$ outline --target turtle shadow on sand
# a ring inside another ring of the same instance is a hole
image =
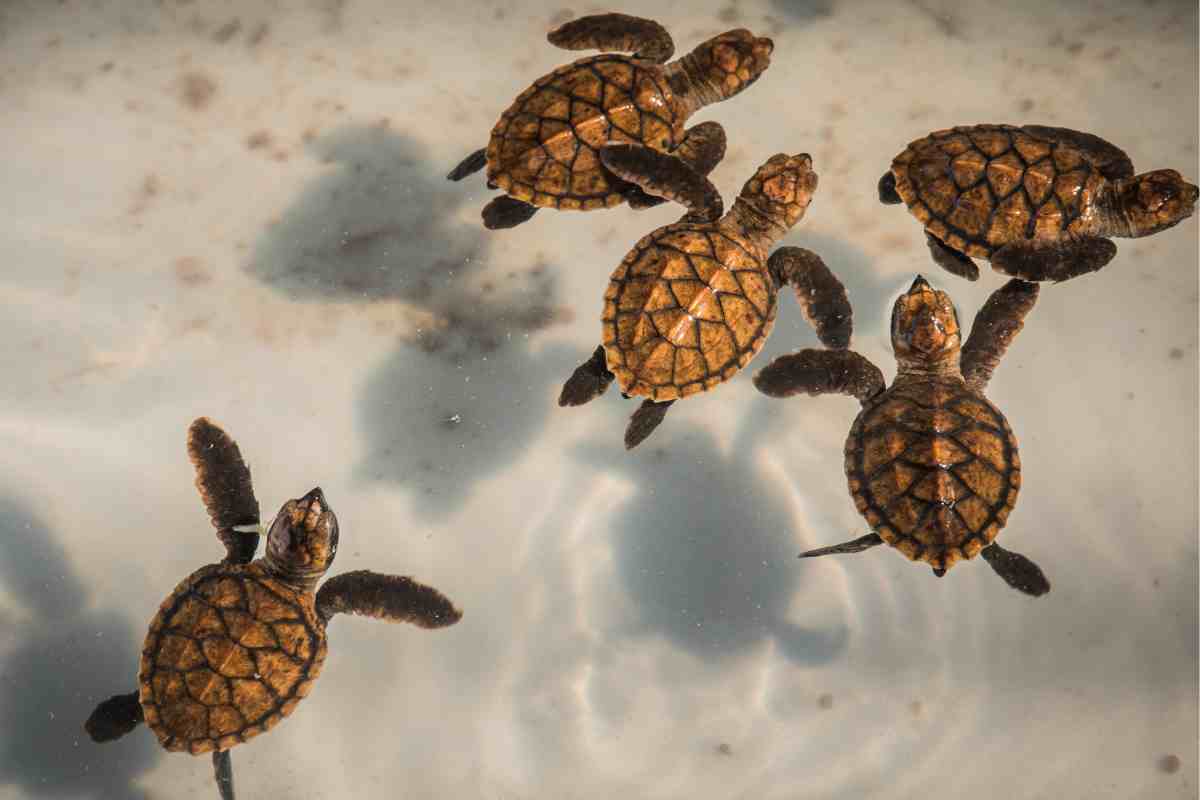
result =
[[[758,418],[745,425],[726,453],[706,429],[678,421],[668,441],[648,441],[631,454],[619,446],[589,445],[579,460],[600,466],[632,482],[638,489],[628,500],[611,511],[615,570],[640,617],[629,626],[634,633],[660,634],[703,661],[713,663],[740,655],[769,639],[790,662],[823,665],[838,656],[848,644],[848,630],[844,625],[820,628],[789,620],[789,609],[804,574],[795,557],[799,549],[794,524],[777,483],[768,479],[757,462],[756,445],[771,428],[764,408],[754,408]]]
[[[0,785],[14,785],[31,798],[102,798],[106,800],[139,800],[147,796],[135,783],[138,776],[150,770],[162,753],[151,737],[132,736],[123,741],[104,745],[93,744],[84,732],[83,722],[96,702],[110,695],[113,686],[126,686],[137,673],[140,647],[134,623],[110,611],[89,609],[87,592],[71,569],[68,558],[51,533],[23,503],[0,494],[0,540],[5,541],[6,555],[0,562],[0,582],[21,607],[22,621],[4,620],[5,638],[18,644],[12,649],[5,648],[0,667]]]
[[[248,272],[298,301],[402,300],[413,306],[395,352],[369,377],[358,400],[360,425],[367,451],[355,472],[361,480],[399,483],[412,489],[417,512],[440,518],[463,505],[475,481],[506,466],[532,443],[546,416],[552,412],[559,382],[574,369],[573,353],[538,347],[536,333],[570,317],[556,303],[555,269],[541,262],[516,266],[490,262],[487,238],[472,215],[471,222],[459,221],[464,205],[474,210],[479,198],[444,180],[443,165],[433,163],[419,141],[380,125],[338,129],[310,144],[317,156],[340,167],[314,181],[256,247]]]

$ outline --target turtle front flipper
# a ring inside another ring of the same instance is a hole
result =
[[[482,148],[469,155],[446,176],[448,180],[455,181],[459,181],[468,176],[482,169],[487,164],[486,148]]]
[[[1066,128],[1034,125],[1026,125],[1021,128],[1032,135],[1052,141],[1069,143],[1084,153],[1103,176],[1108,180],[1132,177],[1134,173],[1132,162],[1124,151],[1098,136]]]
[[[727,140],[723,127],[715,121],[707,121],[686,129],[684,137],[672,153],[699,175],[708,176],[725,156]]]
[[[221,800],[235,800],[231,759],[229,750],[214,750],[212,757],[214,772],[214,776],[220,795]]]
[[[827,555],[848,554],[858,553],[879,545],[885,541],[877,534],[873,532],[857,539],[839,544],[807,551],[797,557],[802,558],[818,557]]]
[[[658,23],[652,20],[618,13],[607,13],[585,16],[565,23],[547,34],[548,41],[555,46],[569,51],[592,50],[633,53],[636,58],[664,64],[674,53],[674,43],[668,32]]]
[[[607,369],[606,354],[603,345],[597,347],[591,357],[577,368],[563,386],[558,402],[559,407],[583,405],[601,395],[608,389],[615,377],[613,373]]]
[[[599,149],[600,158],[606,168],[620,178],[636,185],[649,194],[663,197],[686,206],[689,210],[683,221],[694,222],[714,222],[723,214],[723,202],[718,191],[705,176],[698,173],[679,158],[641,145],[625,144],[612,144]]]
[[[1040,568],[1033,561],[1022,555],[1005,549],[994,542],[982,550],[981,554],[996,573],[1011,587],[1030,596],[1038,597],[1050,592],[1050,583]]]
[[[1014,278],[992,294],[976,316],[969,336],[961,351],[961,371],[965,381],[972,390],[982,393],[1008,347],[1022,329],[1025,316],[1034,308],[1039,292],[1039,285]]]
[[[187,445],[189,457],[196,471],[195,483],[218,535],[227,552],[226,561],[232,563],[250,563],[258,547],[260,516],[259,505],[254,495],[250,472],[235,441],[223,430],[209,419],[202,417],[193,421],[188,430]]]
[[[768,270],[777,286],[791,285],[804,317],[814,328],[820,341],[827,347],[834,349],[846,349],[849,345],[852,333],[852,309],[843,285],[818,255],[806,249],[795,247],[781,247],[768,258]]]
[[[1005,274],[1029,281],[1047,281],[1060,282],[1101,269],[1114,258],[1118,248],[1111,240],[1098,237],[1081,237],[1039,245],[1028,242],[1014,242],[1001,247],[990,257],[993,268]]]
[[[698,174],[704,176],[708,176],[724,157],[726,146],[726,138],[724,130],[719,123],[709,121],[686,129],[684,138],[672,154]],[[654,207],[666,202],[665,198],[649,194],[635,183],[628,183],[623,195],[626,202],[632,209],[639,210]]]
[[[127,694],[116,695],[102,702],[97,706],[84,724],[85,729],[92,741],[99,743],[115,740],[129,733],[144,721],[143,711],[139,700],[139,692],[135,691]]]
[[[865,357],[851,350],[829,350],[805,349],[798,352],[778,357],[755,374],[752,382],[759,391],[771,397],[786,398],[802,393],[814,396],[833,393],[856,397],[863,404],[885,390],[885,382],[881,371]]]
[[[659,402],[645,400],[631,416],[625,435],[624,442],[627,450],[631,450],[647,438],[662,421],[674,400]]]
[[[511,197],[507,195],[503,195],[494,199],[485,206],[481,214],[485,228],[490,230],[507,229],[515,227],[529,220],[538,211],[538,207]]]
[[[317,592],[316,605],[319,616],[327,623],[336,613],[350,613],[395,622],[408,622],[429,630],[456,624],[463,614],[454,604],[437,590],[410,578],[361,570],[341,574],[325,582]]]
[[[972,259],[962,252],[947,245],[935,236],[927,232],[926,237],[932,260],[944,269],[953,274],[971,281],[976,281],[979,277],[979,269]]]

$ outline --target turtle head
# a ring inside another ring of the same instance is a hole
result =
[[[315,488],[303,497],[287,501],[279,511],[268,533],[265,557],[268,566],[282,579],[311,586],[330,568],[336,555],[339,534],[337,517],[327,503],[320,488]]]
[[[756,81],[769,65],[774,45],[771,39],[764,37],[756,37],[747,29],[736,29],[721,34],[700,44],[689,54],[683,57],[684,69],[706,104],[729,98],[739,93]]]
[[[1117,187],[1117,205],[1128,227],[1128,236],[1137,237],[1149,235],[1173,226],[1192,215],[1197,201],[1198,188],[1184,180],[1176,170],[1164,169],[1141,174],[1119,183]]]
[[[742,229],[748,234],[761,233],[768,237],[767,246],[785,235],[804,215],[818,184],[818,175],[812,171],[811,157],[807,154],[788,155],[780,153],[773,156],[759,168],[744,186],[734,206],[733,213]]]
[[[893,348],[898,361],[930,364],[942,362],[957,355],[961,346],[961,334],[954,304],[945,292],[933,289],[923,277],[918,275],[908,291],[896,300],[892,313],[891,332]]]

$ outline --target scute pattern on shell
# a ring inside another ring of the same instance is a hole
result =
[[[217,749],[227,749],[273,727],[307,695],[322,666],[327,649],[323,626],[317,618],[311,593],[298,593],[271,577],[259,562],[242,565],[214,564],[202,568],[184,580],[162,604],[145,638],[139,675],[139,695],[147,723],[166,749],[197,754]]]
[[[683,123],[669,86],[657,66],[622,55],[606,54],[578,60],[541,78],[516,98],[494,127],[487,150],[488,180],[514,198],[539,206],[571,210],[587,210],[620,204],[624,186],[601,166],[597,149],[611,142],[640,143],[666,153],[675,149],[683,135]]]
[[[878,535],[912,560],[924,561],[937,568],[947,568],[960,560],[973,558],[996,537],[1013,509],[1020,486],[1020,462],[1015,438],[1004,416],[986,399],[967,388],[960,380],[899,384],[868,403],[855,422],[845,444],[845,470],[855,505]]]
[[[664,227],[642,239],[614,270],[606,291],[601,333],[608,364],[626,394],[645,396],[655,401],[667,401],[704,391],[730,378],[756,355],[773,326],[777,310],[776,288],[758,255],[748,245],[706,225],[682,223]]]
[[[1098,188],[1104,180],[1089,154],[1068,142],[1037,136],[1019,127],[1003,125],[981,125],[940,130],[913,142],[892,161],[895,189],[910,211],[936,238],[971,257],[988,258],[1005,243],[1027,240],[1053,241],[1074,233],[1084,233],[1090,223]]]

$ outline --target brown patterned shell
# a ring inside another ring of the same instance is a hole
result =
[[[259,561],[244,565],[214,564],[201,568],[183,581],[163,603],[152,621],[144,643],[139,674],[139,697],[146,721],[165,749],[197,754],[217,749],[225,750],[273,727],[307,695],[322,666],[327,650],[324,627],[317,617],[312,592],[300,593],[272,578]]]
[[[845,444],[845,470],[855,505],[878,535],[912,560],[926,561],[936,568],[948,568],[959,560],[972,558],[995,539],[1014,507],[1020,486],[1020,463],[1016,440],[1004,416],[987,399],[969,390],[961,380],[925,381],[899,383],[869,402],[855,421]]]
[[[1072,233],[1085,233],[1092,220],[1097,192],[1105,180],[1097,164],[1097,154],[1086,149],[1083,134],[1063,130],[1076,140],[1032,133],[1029,129],[1006,125],[979,125],[938,131],[913,142],[893,160],[892,169],[896,191],[911,212],[938,239],[969,256],[987,259],[1005,243],[1024,240],[1054,241]]]
[[[640,143],[667,153],[675,149],[682,138],[685,119],[659,65],[618,54],[605,54],[582,59],[546,75],[518,96],[494,126],[487,150],[487,180],[513,197],[536,206],[585,211],[621,203],[625,185],[603,169],[596,149],[611,142]]]
[[[611,275],[602,316],[602,338],[608,365],[626,395],[643,395],[655,401],[671,400],[704,391],[731,377],[755,356],[772,328],[777,311],[776,288],[753,245],[709,224],[678,223],[661,228],[640,240]]]

